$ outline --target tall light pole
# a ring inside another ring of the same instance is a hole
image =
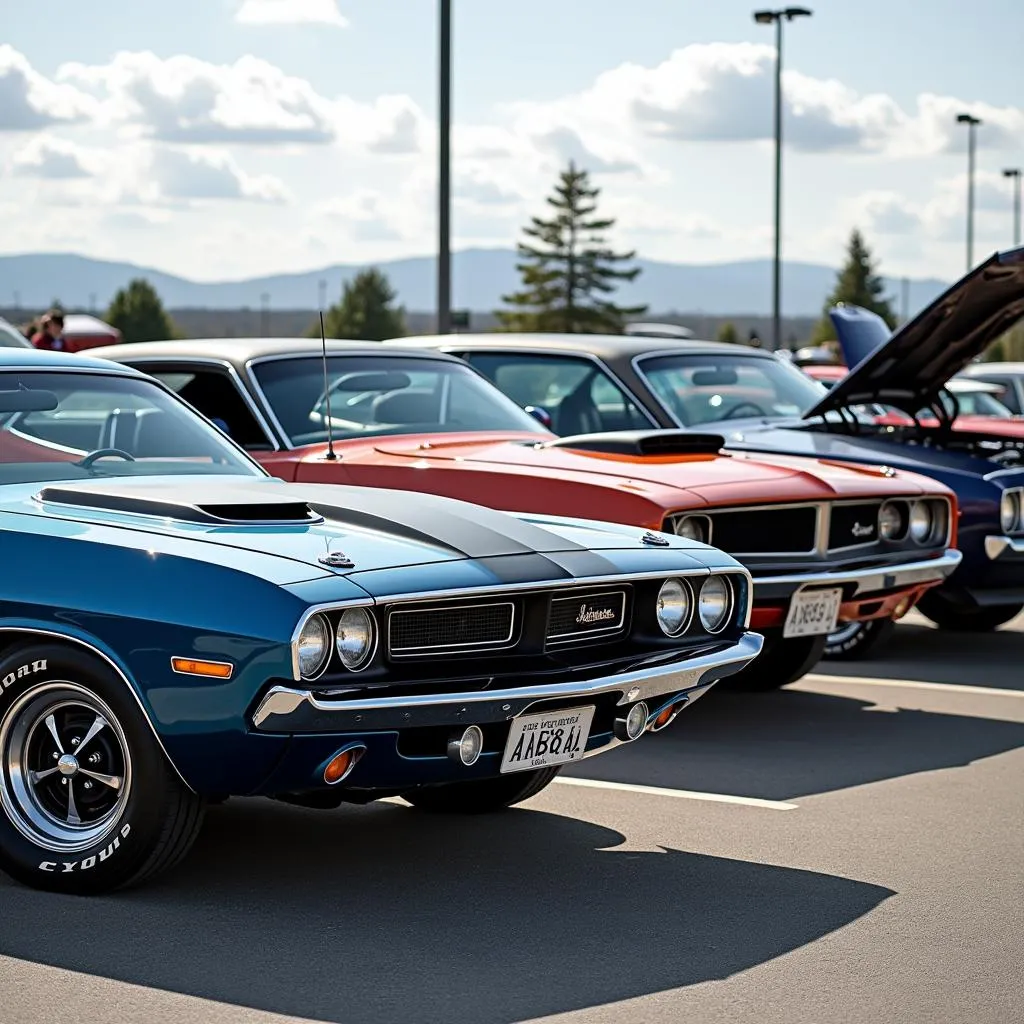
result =
[[[976,127],[982,123],[980,119],[966,113],[957,114],[957,123],[968,125],[968,183],[967,206],[967,269],[969,273],[973,266],[974,205],[974,183],[975,169]]]
[[[440,29],[439,52],[439,152],[438,205],[437,330],[439,334],[451,333],[451,93],[451,0],[438,0]]]
[[[1014,246],[1021,245],[1021,184],[1022,172],[1021,168],[1003,169],[1003,176],[1011,180],[1013,189]]]
[[[782,178],[782,109],[783,23],[799,17],[810,17],[813,11],[802,7],[790,7],[785,9],[755,11],[753,15],[756,24],[774,24],[776,29],[776,54],[774,110],[775,162],[774,215],[773,303],[773,315],[772,348],[778,350],[781,344],[781,212]]]

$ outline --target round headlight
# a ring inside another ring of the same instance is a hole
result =
[[[903,516],[899,507],[892,503],[887,502],[882,505],[879,512],[878,523],[879,537],[884,540],[891,541],[896,539],[903,533]]]
[[[296,641],[297,656],[299,671],[302,678],[309,679],[317,675],[325,665],[330,651],[330,631],[329,624],[323,616],[318,614],[310,617],[303,627]]]
[[[676,520],[675,527],[675,531],[676,535],[692,540],[705,543],[707,539],[706,535],[705,522],[702,518],[693,516],[687,516]]]
[[[690,597],[686,584],[677,579],[668,579],[661,585],[657,601],[657,619],[659,627],[667,636],[674,636],[683,631],[689,619],[690,613]]]
[[[914,541],[923,545],[931,537],[934,527],[934,516],[931,508],[926,502],[918,501],[913,504],[910,514],[910,532]]]
[[[349,608],[342,612],[337,626],[335,643],[340,658],[345,668],[351,671],[357,671],[365,665],[373,653],[374,632],[373,621],[369,613],[364,608]]]
[[[729,582],[722,575],[711,575],[705,581],[700,592],[698,604],[698,612],[701,623],[708,632],[718,632],[725,626],[730,614],[731,598],[731,588]]]
[[[1015,531],[1019,527],[1020,509],[1020,504],[1017,492],[1013,491],[1005,491],[1002,496],[1000,504],[1000,522],[1002,530],[1007,533]]]

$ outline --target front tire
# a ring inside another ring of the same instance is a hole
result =
[[[917,610],[943,629],[955,632],[989,632],[1015,618],[1023,610],[1024,606],[1017,604],[997,605],[971,608],[955,604],[945,596],[933,590],[923,595],[917,605]]]
[[[560,765],[486,779],[427,786],[402,794],[403,798],[419,810],[436,813],[474,815],[504,810],[535,796],[550,784],[560,772]]]
[[[778,634],[773,637],[766,637],[765,644],[760,655],[741,671],[725,679],[716,685],[731,690],[750,692],[762,692],[776,690],[799,679],[811,670],[822,658],[828,638],[823,636],[784,639]]]
[[[40,645],[14,650],[0,664],[0,869],[31,887],[69,894],[92,895],[138,883],[176,864],[191,847],[202,821],[203,803],[174,773],[133,695],[108,666],[93,656],[61,645]]]
[[[873,655],[878,647],[887,642],[895,627],[894,620],[887,618],[878,618],[869,620],[844,624],[828,636],[824,656],[833,660],[859,660]]]

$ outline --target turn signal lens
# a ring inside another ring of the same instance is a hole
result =
[[[230,679],[233,672],[233,665],[229,663],[207,661],[178,657],[172,657],[171,662],[172,669],[175,673],[225,679]]]
[[[365,752],[366,748],[361,746],[349,747],[337,753],[328,763],[324,770],[323,777],[325,782],[329,785],[334,785],[347,777]]]
[[[674,707],[670,705],[663,710],[656,718],[654,722],[654,727],[658,729],[662,728],[670,721],[673,716],[674,711]]]

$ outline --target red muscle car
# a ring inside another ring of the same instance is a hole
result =
[[[275,475],[287,480],[360,484],[445,495],[504,510],[584,517],[678,533],[734,553],[753,573],[755,588],[751,626],[766,635],[765,653],[736,679],[749,688],[770,689],[799,678],[821,657],[828,635],[854,627],[866,647],[957,566],[955,498],[944,486],[914,474],[796,457],[722,454],[720,435],[638,429],[558,438],[466,363],[437,352],[351,342],[329,341],[326,365],[317,342],[294,339],[175,341],[111,347],[94,353],[150,372],[225,431]]]

